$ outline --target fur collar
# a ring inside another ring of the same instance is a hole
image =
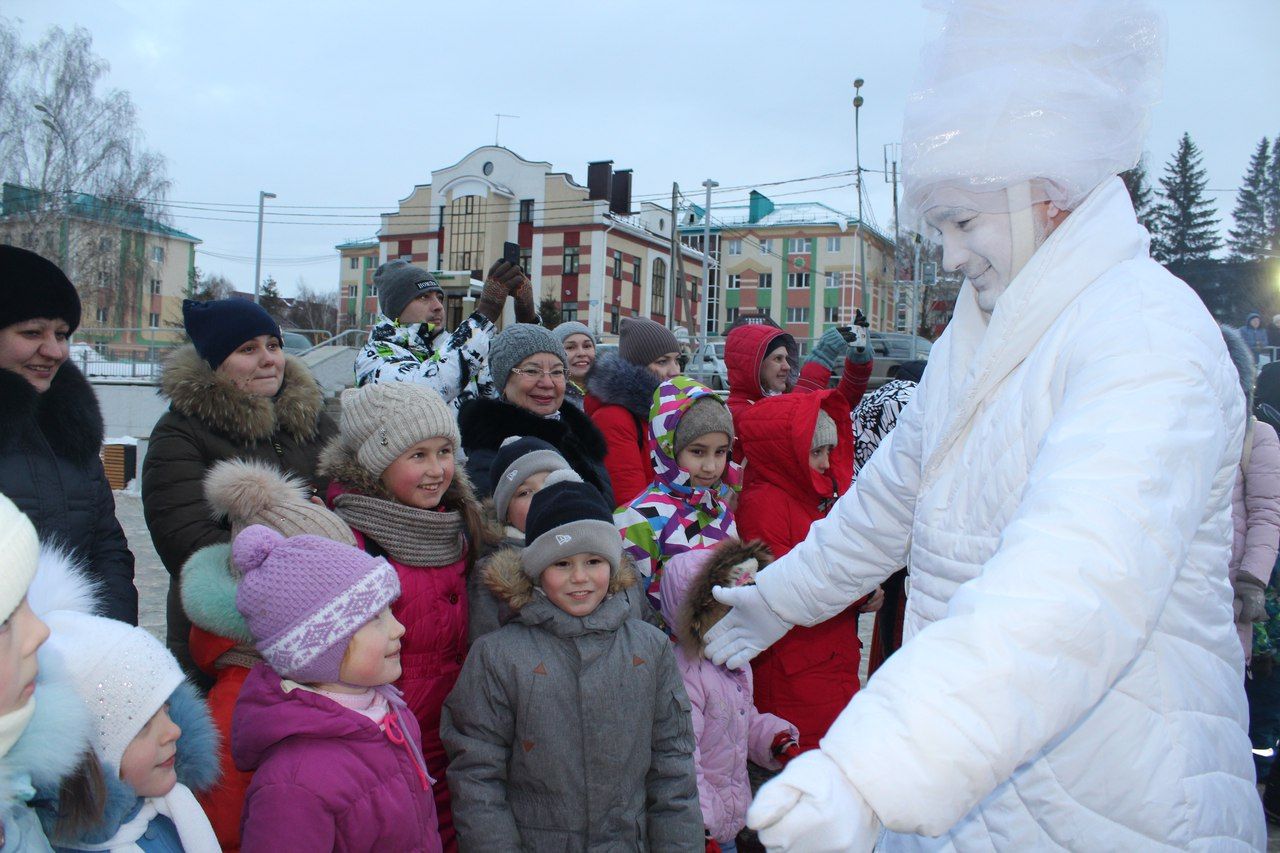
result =
[[[486,587],[501,601],[507,604],[516,613],[535,599],[535,585],[523,571],[520,558],[523,548],[515,547],[499,551],[492,556],[485,566],[482,579]],[[613,595],[636,584],[636,576],[631,559],[625,553],[618,571],[611,580],[608,590],[609,595]]]
[[[254,641],[245,621],[235,605],[239,579],[231,570],[231,546],[227,542],[202,547],[190,557],[181,569],[181,596],[183,609],[193,624],[208,632],[246,646],[254,646]]]
[[[714,586],[732,586],[732,571],[736,565],[748,559],[756,559],[760,571],[773,559],[766,547],[759,541],[739,542],[735,540],[727,540],[714,549],[713,554],[692,581],[681,604],[675,628],[678,641],[689,655],[699,657],[705,645],[706,632],[726,614],[729,608],[716,600],[712,593]]]
[[[593,461],[602,461],[608,448],[602,434],[586,414],[567,401],[560,408],[560,420],[551,420],[541,417],[504,400],[489,398],[479,398],[467,402],[460,410],[458,420],[464,448],[469,452],[475,449],[498,449],[504,439],[513,436],[535,436],[564,451],[566,438],[571,436],[586,457]]]
[[[323,409],[323,392],[304,364],[293,356],[287,356],[281,391],[273,398],[257,397],[237,389],[230,380],[213,370],[197,353],[193,346],[185,346],[175,351],[169,358],[160,381],[160,395],[170,401],[172,410],[201,422],[239,442],[250,443],[266,440],[281,429],[300,442],[310,442],[318,433],[318,421]]]
[[[1256,365],[1253,354],[1244,340],[1240,332],[1233,328],[1224,325],[1220,326],[1226,347],[1240,380],[1241,387],[1246,399],[1246,416],[1251,416],[1253,407],[1253,392],[1257,371]]]
[[[72,773],[89,747],[91,726],[88,710],[68,682],[55,655],[41,654],[39,660],[40,671],[37,680],[35,713],[16,743],[0,761],[0,804],[16,803],[22,799],[28,782],[37,789],[38,796],[48,792],[56,792],[64,778]]]
[[[48,390],[40,394],[22,375],[0,368],[0,398],[6,402],[0,409],[0,444],[7,444],[33,421],[56,454],[69,459],[79,465],[84,465],[97,457],[103,440],[104,428],[98,401],[92,387],[74,364],[67,360],[57,371]]]
[[[661,381],[645,367],[632,364],[614,353],[607,353],[594,363],[586,380],[588,393],[607,405],[620,405],[643,422],[648,420],[655,393]]]

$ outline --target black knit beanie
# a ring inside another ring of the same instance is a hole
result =
[[[183,303],[184,326],[199,355],[215,370],[236,348],[261,335],[271,335],[282,340],[281,327],[260,305],[247,299],[231,298],[222,300],[200,301],[186,299]]]
[[[622,539],[613,522],[613,515],[597,489],[586,484],[573,471],[561,470],[550,473],[543,486],[532,498],[526,521],[526,547],[520,557],[525,574],[536,582],[547,567],[564,558],[583,553],[597,554],[609,562],[613,573],[617,572],[621,559]]]
[[[63,319],[74,333],[81,319],[81,303],[75,288],[68,278],[56,264],[34,252],[11,245],[0,245],[0,328],[36,318]]]

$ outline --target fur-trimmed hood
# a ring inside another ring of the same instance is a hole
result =
[[[78,465],[84,465],[97,457],[104,437],[104,427],[99,404],[91,385],[71,360],[60,365],[47,391],[40,393],[22,375],[0,368],[0,398],[6,402],[0,409],[0,447],[6,446],[25,428],[34,421],[55,454],[69,459]]]
[[[617,353],[609,352],[596,360],[586,378],[586,391],[603,404],[621,406],[643,422],[647,420],[660,380],[644,366],[637,366],[620,357]]]
[[[259,397],[237,389],[229,379],[213,370],[197,353],[194,346],[185,346],[175,351],[168,359],[160,383],[160,395],[169,401],[174,411],[195,419],[240,442],[249,443],[267,440],[280,429],[300,442],[309,442],[317,436],[324,403],[322,390],[304,364],[294,356],[287,356],[282,387],[274,398]]]
[[[168,698],[168,716],[182,731],[176,745],[177,750],[175,770],[179,782],[197,793],[212,787],[220,776],[219,757],[220,740],[204,701],[192,685],[183,681]],[[111,840],[119,831],[122,825],[136,814],[141,802],[137,791],[119,777],[119,768],[104,765],[103,773],[106,789],[106,798],[103,816],[96,828],[75,841],[80,843],[99,844]],[[57,817],[56,790],[40,791],[46,802],[39,812],[46,831],[51,837]]]
[[[228,542],[206,546],[196,551],[183,566],[181,572],[181,597],[183,609],[192,623],[204,630],[242,645],[253,647],[254,641],[243,617],[235,606],[239,580],[231,565],[231,546]]]
[[[736,585],[741,571],[738,566],[745,561],[754,560],[757,573],[772,561],[772,556],[762,542],[729,539],[712,549],[697,549],[676,555],[666,563],[660,587],[661,616],[674,627],[677,640],[691,657],[699,657],[704,647],[707,632],[730,609],[713,598],[712,589],[717,586],[728,587]]]
[[[493,554],[484,567],[482,580],[487,588],[513,611],[518,613],[537,597],[536,586],[523,570],[521,564],[522,548],[507,548]],[[618,570],[611,579],[607,595],[612,596],[636,584],[636,575],[631,560],[624,554]]]

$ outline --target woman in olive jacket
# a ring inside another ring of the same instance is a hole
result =
[[[231,458],[263,460],[314,484],[318,453],[338,429],[324,410],[323,391],[302,362],[283,352],[279,326],[260,306],[247,300],[230,299],[205,302],[184,301],[184,324],[193,344],[174,352],[162,375],[160,393],[171,405],[154,427],[142,474],[142,494],[145,517],[154,546],[171,577],[168,601],[168,646],[189,673],[195,671],[187,649],[190,624],[181,607],[178,577],[181,567],[195,551],[209,544],[231,541],[229,528],[214,521],[203,492],[204,475],[216,462]]]

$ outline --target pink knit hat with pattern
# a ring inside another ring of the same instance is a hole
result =
[[[304,683],[337,682],[349,639],[401,594],[397,574],[384,559],[372,557],[358,548],[309,534],[287,538],[264,525],[253,525],[239,534],[232,546],[233,561],[244,574],[236,593],[236,605],[245,620],[259,653],[280,676]]]

